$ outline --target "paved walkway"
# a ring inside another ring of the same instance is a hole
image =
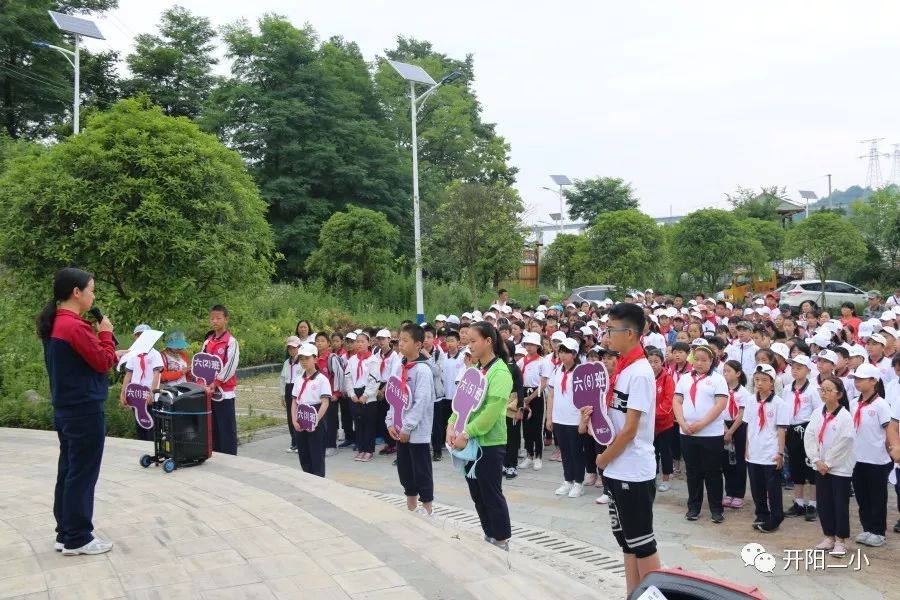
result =
[[[95,556],[64,557],[53,550],[52,494],[58,453],[55,433],[0,428],[0,598],[169,598],[388,599],[563,598],[582,599],[622,595],[621,581],[591,587],[519,552],[511,556],[484,543],[473,529],[446,527],[447,519],[428,520],[333,480],[323,480],[300,473],[295,455],[279,454],[285,461],[263,462],[251,458],[216,455],[202,466],[164,474],[159,468],[141,469],[137,459],[149,448],[145,442],[108,438],[96,499],[95,523],[98,535],[116,542],[112,553]],[[277,455],[281,445],[276,437],[271,453]]]
[[[900,550],[900,535],[889,533],[888,544],[877,549],[848,544],[854,555],[858,547],[865,553],[870,565],[839,567],[849,563],[849,554],[843,561],[826,555],[825,562],[832,567],[819,569],[791,564],[786,571],[785,549],[809,549],[823,539],[819,523],[789,518],[775,534],[763,534],[752,529],[752,503],[748,495],[749,508],[728,511],[726,523],[717,526],[710,521],[708,511],[704,510],[700,521],[692,523],[684,520],[686,492],[684,479],[675,479],[672,491],[658,494],[654,510],[657,539],[665,566],[675,566],[749,586],[757,586],[770,598],[838,598],[853,600],[900,597]],[[504,492],[509,502],[513,521],[521,525],[545,530],[559,537],[597,548],[620,561],[620,553],[610,531],[607,508],[593,503],[601,490],[592,488],[580,499],[559,498],[552,493],[561,481],[561,463],[545,461],[543,470],[522,472],[518,478],[504,483]],[[351,450],[343,450],[327,460],[327,477],[345,484],[383,494],[403,494],[390,457],[378,457],[371,463],[353,462]],[[586,565],[581,569],[571,561],[553,561],[567,548],[557,545],[543,553],[513,536],[513,557],[523,550],[559,571],[599,586],[622,585],[622,576],[615,572],[604,572]],[[435,505],[472,509],[465,483],[446,458],[435,465]],[[288,466],[299,465],[297,455],[284,452],[288,440],[286,432],[282,435],[253,442],[240,448],[241,455]],[[779,560],[773,574],[763,574],[743,564],[739,557],[740,549],[748,542],[759,542]],[[855,503],[851,499],[851,529],[854,535],[859,531]],[[891,525],[897,517],[892,493],[889,518]],[[790,503],[790,492],[785,492],[785,501]]]

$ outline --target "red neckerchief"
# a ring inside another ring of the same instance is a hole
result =
[[[142,353],[138,355],[140,366],[141,371],[139,379],[139,383],[142,381],[145,373],[146,365],[145,361],[146,357],[146,353]]]
[[[728,412],[730,417],[732,421],[734,421],[739,411],[739,407],[736,401],[735,394],[736,389],[729,388],[729,395]]]
[[[561,359],[554,357],[556,356],[551,355],[551,364],[553,365],[554,369],[560,365],[561,363]]]
[[[566,393],[566,389],[568,377],[570,373],[574,368],[574,364],[572,369],[568,370],[568,372],[564,366],[562,368],[563,376],[561,382],[561,389],[562,393]]]
[[[708,377],[708,373],[701,375],[698,378],[696,372],[692,372],[692,381],[689,392],[690,398],[693,404],[696,408],[696,397],[697,389],[699,382]]]
[[[877,396],[877,393],[871,396],[868,400],[864,400],[860,399],[853,417],[854,427],[858,430],[861,423],[861,411],[864,405],[868,405],[872,403]]]
[[[796,380],[792,384],[792,389],[794,396],[794,405],[793,416],[797,417],[801,403],[801,397],[802,393],[806,390],[809,385],[809,380],[807,380],[801,388],[800,390],[797,390],[796,385]]]
[[[401,370],[401,394],[405,388],[408,378],[408,371],[415,365],[417,361],[413,360],[414,361],[407,361],[403,362]]]
[[[818,437],[818,442],[820,449],[823,444],[825,432],[829,422],[835,418],[835,413],[827,412],[827,409],[823,407],[824,418],[823,423],[819,432]],[[837,410],[840,411],[840,405]]]
[[[764,428],[766,423],[765,412],[765,404],[771,401],[774,396],[774,392],[772,392],[766,400],[762,400],[759,395],[759,393],[756,394],[758,403],[758,410],[759,432]]]
[[[357,353],[358,362],[356,370],[356,378],[359,379],[362,374],[362,368],[363,362],[371,356],[371,351],[367,351],[362,353]]]
[[[522,375],[524,376],[526,370],[528,365],[533,362],[540,359],[540,355],[536,354],[532,357],[531,355],[527,355],[523,358]]]
[[[309,381],[313,379],[317,376],[319,372],[315,371],[312,376],[308,377],[304,373],[303,381],[299,392],[296,397],[298,402],[302,402],[302,396],[304,392]]]
[[[612,375],[610,376],[609,385],[607,393],[607,406],[611,408],[613,400],[615,384],[621,372],[627,367],[641,359],[645,358],[643,347],[639,343],[627,353],[620,356]]]
[[[383,375],[384,370],[386,362],[391,356],[393,351],[392,350],[385,354],[384,354],[380,360],[380,364],[379,373],[381,375]]]

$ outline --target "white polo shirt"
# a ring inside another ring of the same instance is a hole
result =
[[[163,370],[163,360],[161,355],[156,349],[150,349],[150,351],[144,355],[144,369],[141,368],[141,359],[138,354],[129,358],[125,365],[126,370],[132,372],[132,376],[131,383],[141,385],[147,387],[152,387],[155,372]]]
[[[676,386],[675,395],[683,397],[682,408],[685,421],[689,423],[701,420],[713,407],[716,401],[716,396],[728,397],[728,386],[723,376],[713,371],[701,377],[697,372],[693,372],[688,376],[682,377]],[[724,420],[721,412],[707,427],[692,435],[696,437],[709,437],[720,436],[724,434]],[[696,382],[696,389],[693,398],[690,392]],[[681,429],[681,434],[688,435],[685,431]]]
[[[548,362],[545,358],[537,355],[533,358],[526,355],[523,359],[519,360],[517,364],[522,372],[523,380],[523,386],[526,388],[536,388],[540,387],[541,378],[545,378],[549,379],[553,373],[552,364]]]
[[[864,404],[858,400],[854,401],[850,404],[850,411],[855,428],[854,449],[856,461],[869,464],[882,465],[892,461],[885,447],[886,437],[886,428],[891,418],[891,412],[887,401],[877,396],[872,402]],[[856,421],[859,410],[859,423],[857,427]]]
[[[627,410],[632,409],[641,412],[637,433],[632,441],[619,456],[611,460],[604,472],[605,476],[619,481],[638,482],[653,480],[656,474],[655,450],[653,445],[655,420],[656,382],[652,368],[646,359],[641,359],[626,367],[619,375],[614,388],[613,403],[609,410],[609,416],[616,431],[621,431],[625,424]]]
[[[311,377],[307,378],[305,372],[302,372],[295,378],[293,390],[297,394],[295,398],[300,404],[315,405],[320,405],[323,396],[332,397],[332,389],[328,377],[323,375],[317,370]]]
[[[752,399],[745,408],[744,419],[747,424],[747,462],[762,465],[774,465],[776,455],[778,455],[778,427],[786,428],[790,423],[790,411],[786,402],[775,394],[769,402],[763,402],[765,418],[765,423],[761,425],[759,417],[759,410],[760,402],[757,397]]]
[[[736,390],[729,390],[729,398],[726,402],[726,405],[722,413],[722,419],[725,421],[733,421],[741,409],[746,408],[754,399],[752,394],[743,386],[739,386]],[[735,414],[731,414],[729,409],[732,397],[736,406],[734,410]]]
[[[551,377],[549,385],[553,390],[552,422],[556,424],[565,425],[573,425],[577,426],[580,422],[580,411],[574,406],[573,397],[573,374],[574,368],[570,371],[565,371],[561,365]],[[565,391],[562,384],[564,377],[566,381]]]
[[[814,411],[821,410],[823,403],[819,395],[816,383],[808,378],[804,385],[797,387],[797,382],[795,381],[783,391],[784,399],[789,407],[790,417],[790,425],[797,425],[809,422]]]

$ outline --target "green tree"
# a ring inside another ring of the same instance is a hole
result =
[[[471,292],[473,305],[477,300],[479,290],[489,283],[496,287],[501,279],[515,273],[521,264],[526,231],[519,221],[519,216],[525,207],[514,188],[499,184],[487,185],[483,184],[457,183],[452,186],[445,201],[439,208],[431,245],[430,262],[440,265],[455,279],[466,282]]]
[[[857,200],[851,205],[852,213],[851,221],[862,235],[865,241],[878,249],[884,261],[884,268],[891,272],[900,269],[900,186],[890,185],[875,192],[865,200]]]
[[[754,218],[762,220],[779,222],[781,218],[777,211],[778,206],[789,200],[785,187],[771,186],[762,186],[759,192],[746,188],[739,187],[734,194],[726,194],[726,198],[733,208],[733,213],[739,218]]]
[[[631,185],[620,178],[604,177],[574,180],[572,189],[565,190],[564,195],[568,202],[570,216],[574,220],[580,220],[592,226],[600,215],[608,212],[638,209],[639,201]]]
[[[578,255],[585,238],[579,235],[562,233],[556,236],[553,241],[546,249],[541,258],[540,269],[541,279],[549,284],[555,285],[558,280],[565,287],[572,287],[578,275],[574,258]]]
[[[613,285],[623,289],[646,285],[651,282],[660,265],[664,241],[663,234],[655,220],[637,210],[623,210],[602,213],[598,216],[595,223],[586,232],[587,248],[593,263],[602,283]]]
[[[359,48],[336,37],[321,46],[312,27],[297,28],[282,17],[268,14],[259,20],[259,33],[255,33],[245,21],[227,27],[224,36],[228,57],[233,60],[231,77],[215,90],[203,118],[205,125],[216,131],[227,144],[240,152],[249,163],[265,199],[269,202],[269,219],[275,230],[278,248],[286,257],[280,268],[282,276],[301,276],[306,259],[316,247],[321,226],[333,213],[352,203],[387,214],[388,220],[403,226],[409,223],[408,197],[409,181],[397,148],[390,138],[384,116]]]
[[[210,94],[216,80],[212,73],[212,67],[219,62],[213,55],[216,34],[207,18],[197,16],[179,5],[163,11],[159,26],[159,35],[141,34],[135,38],[135,51],[125,58],[133,77],[123,84],[129,95],[146,94],[161,107],[166,115],[196,118]]]
[[[159,108],[131,99],[119,102],[108,112],[94,116],[84,132],[33,156],[16,158],[0,179],[0,262],[10,267],[22,281],[48,281],[59,267],[76,264],[94,272],[107,308],[127,320],[176,318],[208,306],[210,301],[254,291],[269,281],[272,268],[272,233],[265,219],[265,207],[240,157],[187,120],[165,117]]]
[[[118,7],[118,0],[7,0],[0,3],[0,113],[0,120],[7,134],[12,138],[38,139],[47,137],[54,133],[54,127],[64,121],[70,121],[73,98],[73,77],[72,68],[64,57],[54,50],[35,46],[32,41],[43,41],[62,47],[71,46],[71,36],[60,31],[48,16],[47,10],[70,13],[92,13],[105,11]],[[107,62],[103,59],[92,60],[91,52],[81,49],[83,101],[89,100],[97,83],[94,77],[96,63]],[[115,54],[104,54],[108,58]]]
[[[822,283],[824,304],[824,284],[830,273],[838,268],[851,269],[861,264],[865,259],[867,250],[865,242],[859,231],[848,221],[833,213],[817,212],[802,221],[789,230],[786,240],[787,251],[790,256],[804,259],[812,266]]]
[[[709,290],[714,290],[725,276],[731,274],[738,267],[749,267],[751,271],[757,272],[764,267],[766,256],[765,250],[760,242],[731,212],[717,209],[702,209],[689,214],[676,225],[672,239],[673,246],[676,250],[673,263],[677,280],[685,273],[694,277]]]
[[[747,227],[752,234],[762,245],[766,253],[766,257],[768,261],[781,261],[784,257],[783,252],[784,248],[785,232],[784,228],[779,224],[770,220],[765,220],[753,217],[749,217],[741,220],[741,224]]]
[[[320,277],[330,285],[349,288],[370,288],[390,270],[399,236],[399,228],[389,223],[383,213],[350,205],[345,212],[334,213],[322,226],[319,237],[319,246],[307,259],[306,268],[310,275]]]

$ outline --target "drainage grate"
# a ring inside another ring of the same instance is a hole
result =
[[[548,564],[557,563],[562,567],[576,568],[578,572],[572,574],[584,579],[598,578],[604,581],[608,575],[624,576],[624,569],[620,557],[614,556],[602,549],[558,534],[554,532],[519,523],[513,523],[511,530],[513,534],[514,549]],[[463,525],[465,529],[480,531],[480,522],[477,514],[472,511],[454,507],[434,506],[434,514],[443,519],[445,523],[457,523]],[[365,494],[392,505],[406,508],[406,498],[400,495],[388,494],[366,490],[360,490]]]

